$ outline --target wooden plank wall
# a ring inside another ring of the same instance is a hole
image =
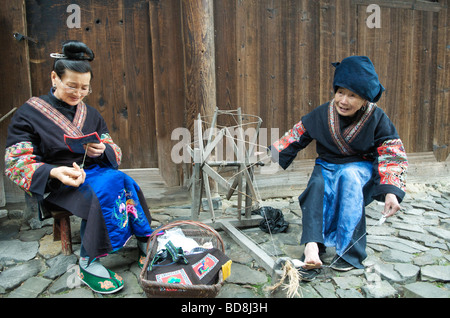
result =
[[[332,81],[334,70],[329,63],[341,60],[350,55],[367,55],[372,59],[386,91],[378,105],[384,109],[397,127],[408,152],[418,152],[435,151],[438,158],[443,161],[447,156],[450,139],[449,132],[449,94],[448,1],[428,2],[422,1],[421,6],[415,5],[416,1],[332,1],[260,0],[228,1],[215,1],[217,88],[217,106],[225,108],[241,107],[248,113],[259,114],[264,121],[264,127],[279,127],[281,133],[291,128],[303,115],[332,98]],[[372,12],[365,12],[370,3],[380,3],[381,28],[368,28],[366,20]],[[298,158],[313,158],[315,154],[314,147],[309,147]]]
[[[450,40],[450,8],[449,10],[450,3],[448,0],[442,4],[446,5],[446,10],[440,10],[438,14],[437,33],[437,54],[436,67],[437,67],[435,104],[436,106],[434,122],[433,141],[433,151],[437,159],[440,161],[448,160],[448,156],[450,151],[450,105],[449,107],[450,99],[450,48],[449,44]]]
[[[71,39],[83,41],[94,51],[96,57],[92,64],[94,75],[92,82],[93,93],[84,99],[88,104],[98,109],[106,121],[114,141],[119,144],[123,153],[122,168],[158,167],[158,156],[156,140],[154,99],[153,92],[153,75],[152,52],[148,2],[135,0],[83,0],[75,2],[80,7],[81,28],[69,28],[66,22],[73,11],[67,12],[67,7],[74,2],[69,0],[55,2],[50,0],[36,1],[26,0],[26,17],[28,25],[28,36],[38,40],[39,44],[29,43],[32,94],[36,96],[49,93],[50,87],[50,75],[53,61],[48,55],[53,52],[60,52],[62,42]],[[26,101],[24,98],[17,106]]]
[[[31,87],[28,58],[28,47],[22,42],[18,42],[13,38],[13,33],[17,32],[22,34],[26,34],[27,27],[26,18],[24,14],[25,5],[22,0],[12,0],[8,2],[8,10],[0,9],[0,39],[1,43],[8,43],[8,45],[3,45],[0,51],[0,68],[2,76],[0,76],[0,117],[3,117],[16,107],[20,106],[23,102],[31,96]],[[0,208],[6,204],[8,191],[5,186],[4,179],[4,160],[0,159]],[[4,158],[7,128],[11,115],[0,122],[0,158]],[[14,189],[15,191],[19,192],[20,190]]]
[[[151,1],[149,5],[151,38],[152,45],[155,105],[156,126],[159,163],[158,166],[168,185],[179,185],[182,172],[180,165],[174,165],[170,159],[171,147],[172,149],[171,137],[172,131],[177,127],[185,127],[185,109],[184,74],[184,68],[181,25],[181,9],[180,5],[174,5],[174,1]]]

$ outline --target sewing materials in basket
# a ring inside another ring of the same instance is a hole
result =
[[[139,281],[147,297],[194,298],[205,298],[216,297],[231,271],[231,261],[225,254],[225,247],[221,236],[211,227],[203,223],[191,220],[179,220],[167,224],[158,229],[149,239],[148,251],[143,268],[139,276]],[[165,234],[170,234],[170,240],[167,240]],[[172,240],[178,240],[176,244]],[[194,244],[190,239],[195,240]]]
[[[155,256],[148,269],[147,279],[161,283],[173,283],[185,285],[196,285],[200,284],[209,285],[217,283],[219,271],[222,269],[223,275],[223,280],[230,273],[231,261],[223,252],[216,248],[207,249],[200,247],[196,247],[188,253],[184,253],[183,249],[175,246],[170,240],[165,245],[165,249],[161,249]]]
[[[185,236],[185,235],[181,229],[177,227],[170,229],[165,231],[164,234],[160,235],[157,240],[158,244],[158,252],[165,248],[166,244],[170,241],[175,246],[182,248],[184,252],[189,252],[200,245],[193,239]]]

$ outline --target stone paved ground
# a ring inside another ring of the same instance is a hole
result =
[[[300,284],[299,292],[303,298],[388,298],[437,297],[450,298],[450,182],[439,182],[435,184],[410,184],[403,205],[403,210],[380,226],[374,225],[378,220],[383,206],[373,202],[366,210],[368,234],[368,257],[365,261],[365,269],[339,273],[326,267],[314,282]],[[19,209],[0,210],[0,298],[74,298],[127,297],[134,298],[145,297],[137,278],[140,272],[136,263],[137,257],[136,241],[132,242],[118,253],[109,256],[102,261],[109,268],[117,272],[124,278],[125,288],[117,294],[106,296],[95,294],[77,280],[75,271],[79,249],[79,221],[74,218],[72,228],[75,254],[68,256],[60,255],[60,242],[52,242],[51,220],[43,223],[33,221],[23,224],[23,212]],[[272,294],[266,289],[275,283],[263,268],[257,264],[254,259],[229,237],[221,231],[226,247],[226,254],[233,260],[232,273],[217,297],[246,298],[285,297],[285,293],[281,288]],[[301,232],[301,212],[296,198],[269,199],[263,204],[281,209],[290,225],[287,232],[271,236],[256,228],[242,230],[246,235],[275,258],[284,257],[299,258],[304,250],[298,244]],[[188,207],[173,207],[154,211],[155,225],[175,219],[186,219],[191,215]],[[232,202],[223,201],[224,215],[233,209]],[[324,258],[325,264],[329,263],[334,254],[330,248]]]
[[[410,298],[415,297],[450,298],[450,183],[444,182],[431,185],[416,184],[408,186],[408,193],[402,205],[402,211],[390,218],[382,225],[377,225],[383,206],[375,202],[366,208],[368,236],[367,258],[364,263],[365,269],[357,269],[344,273],[325,268],[313,282],[300,284],[299,293],[306,298],[389,298],[393,297]],[[286,219],[291,223],[287,232],[273,235],[273,240],[266,234],[255,228],[243,231],[267,251],[275,251],[276,257],[285,256],[298,259],[303,253],[303,248],[298,245],[301,231],[301,214],[296,197],[289,200],[276,199],[264,202],[269,206],[281,209]],[[229,243],[229,254],[235,262],[248,266],[245,274],[230,277],[219,296],[241,295],[245,297],[286,297],[283,292],[271,294],[264,290],[274,282],[264,280],[265,272],[258,267],[247,253],[243,253],[239,246]],[[323,261],[328,265],[334,256],[333,249],[328,249]]]

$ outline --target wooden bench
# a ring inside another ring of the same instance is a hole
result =
[[[54,220],[53,227],[53,237],[54,241],[61,241],[62,251],[63,255],[71,255],[73,251],[72,246],[71,230],[70,219],[71,213],[66,211],[50,211],[51,214]]]
[[[70,219],[71,213],[63,209],[57,208],[50,208],[41,203],[38,203],[39,214],[41,219],[52,217],[54,221],[53,224],[53,241],[61,241],[63,255],[71,255],[73,251],[72,248],[72,243],[71,230]]]

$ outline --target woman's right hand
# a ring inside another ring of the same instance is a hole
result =
[[[62,166],[54,168],[50,171],[50,177],[57,179],[64,184],[69,186],[78,187],[84,183],[86,175],[83,169],[82,169],[74,162],[72,167]]]

